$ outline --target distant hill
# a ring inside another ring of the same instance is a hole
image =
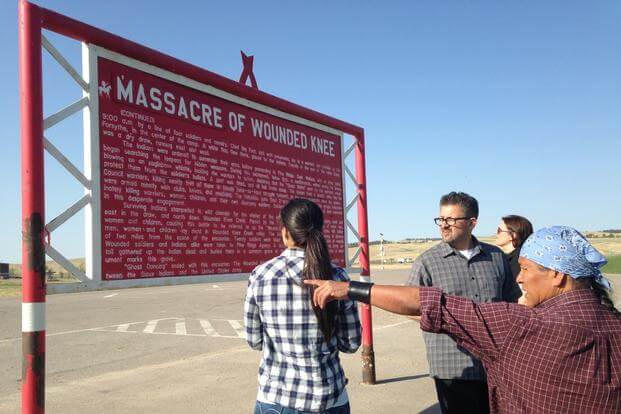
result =
[[[46,268],[48,272],[52,272],[53,276],[59,277],[63,276],[65,277],[69,277],[69,272],[64,269],[58,264],[51,260],[46,260]],[[13,276],[21,277],[21,264],[10,264],[9,269],[10,274]],[[70,262],[76,266],[79,270],[84,270],[85,266],[85,258],[76,258],[74,259],[70,259]]]
[[[590,239],[598,239],[601,245],[596,246],[606,254],[621,254],[620,249],[616,247],[621,245],[618,240],[621,239],[621,229],[608,229],[601,231],[583,231],[583,234]],[[407,238],[400,240],[384,240],[384,245],[388,246],[393,245],[404,245],[411,244],[425,248],[429,243],[438,242],[440,238],[422,237],[420,238]],[[57,278],[61,277],[69,277],[69,273],[55,262],[47,259],[46,264],[47,270],[53,272],[53,276]],[[10,264],[9,273],[14,276],[21,276],[21,264]],[[84,270],[85,266],[85,258],[75,258],[69,260],[79,269]],[[490,243],[494,243],[494,236],[483,236],[478,239]],[[368,243],[375,248],[380,244],[379,240],[373,240]],[[358,243],[352,242],[347,244],[350,249],[358,247]]]
[[[596,232],[584,232],[583,234],[588,238],[621,238],[621,230],[604,230],[606,231]]]

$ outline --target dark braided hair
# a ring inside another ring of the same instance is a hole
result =
[[[577,280],[581,287],[589,289],[596,295],[602,305],[607,309],[613,313],[616,317],[621,319],[621,313],[615,306],[610,294],[610,290],[605,288],[591,278],[581,278]]]
[[[287,203],[280,212],[281,225],[286,229],[297,246],[304,247],[305,251],[304,265],[302,279],[332,280],[334,271],[331,262],[327,244],[322,232],[323,224],[323,212],[317,204],[307,199],[296,198]],[[326,341],[330,340],[334,333],[337,311],[337,302],[330,302],[323,311],[310,300],[322,332]],[[315,289],[311,287],[311,299],[313,290]]]
[[[614,303],[610,295],[610,292],[598,283],[592,282],[591,285],[591,289],[596,295],[599,299],[601,304],[613,313],[616,317],[621,319],[621,312],[616,308]]]

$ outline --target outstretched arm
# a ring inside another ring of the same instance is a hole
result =
[[[374,285],[371,290],[371,305],[375,306],[393,313],[408,315],[420,315],[420,308],[419,287],[384,285]],[[316,305],[323,309],[329,301],[340,300],[348,298],[349,282],[340,282],[321,280],[305,280],[304,284],[315,286],[313,300]]]
[[[495,360],[503,352],[507,337],[517,329],[526,326],[533,310],[523,306],[506,302],[486,303],[476,303],[468,299],[455,296],[444,295],[440,289],[431,287],[419,287],[373,285],[369,294],[371,304],[390,312],[412,316],[421,315],[421,310],[424,306],[424,313],[421,320],[421,329],[428,332],[449,334],[461,346],[478,358],[489,362]],[[313,299],[318,306],[323,307],[330,301],[348,298],[348,291],[353,296],[366,297],[366,292],[353,285],[351,293],[349,283],[317,280],[309,280],[304,282],[315,287]]]

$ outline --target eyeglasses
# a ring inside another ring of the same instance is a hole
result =
[[[453,226],[460,220],[467,220],[471,218],[472,217],[459,217],[455,218],[451,217],[444,218],[440,217],[434,218],[435,225],[441,226],[445,224],[450,225],[448,226]]]
[[[499,226],[497,229],[497,234],[504,233],[512,234],[511,233],[513,232],[510,230],[502,230]]]

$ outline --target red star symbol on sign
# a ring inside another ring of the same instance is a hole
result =
[[[241,53],[243,65],[243,70],[241,74],[239,82],[245,85],[249,77],[252,88],[259,89],[257,84],[256,79],[253,73],[253,64],[254,56],[250,56],[246,55],[242,50]]]

